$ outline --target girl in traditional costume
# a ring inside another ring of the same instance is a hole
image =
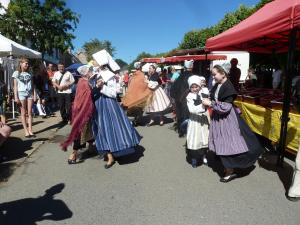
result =
[[[213,109],[209,133],[209,149],[215,152],[220,158],[225,169],[224,177],[219,180],[222,182],[228,182],[237,177],[238,175],[235,169],[240,168],[247,168],[253,166],[253,165],[262,152],[262,148],[258,140],[255,135],[241,117],[234,106],[234,101],[237,95],[237,93],[233,85],[227,77],[227,73],[222,66],[216,65],[212,70],[212,74],[217,84],[211,89],[211,99],[206,98],[202,100],[203,105],[211,107]]]
[[[208,89],[202,86],[202,80],[206,78],[195,75],[189,77],[188,81],[190,92],[186,97],[189,113],[189,117],[187,131],[187,157],[191,162],[194,169],[199,165],[200,158],[204,158],[206,149],[208,148],[209,121],[208,120],[206,107],[202,103],[203,98],[207,98],[209,94]]]

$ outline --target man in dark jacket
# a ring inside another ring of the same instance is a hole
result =
[[[174,98],[175,102],[175,107],[177,122],[177,128],[179,136],[179,137],[183,137],[184,136],[184,132],[181,128],[181,124],[189,117],[189,112],[187,106],[186,97],[189,91],[188,80],[188,78],[192,75],[193,65],[193,60],[188,61],[187,59],[184,63],[185,71],[181,73],[177,80],[174,82],[171,88],[170,93],[171,97]]]

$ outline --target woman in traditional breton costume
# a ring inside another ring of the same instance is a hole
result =
[[[115,63],[111,57],[106,51],[103,50],[93,55],[94,58],[100,66],[100,71],[97,78],[100,82],[99,93],[99,98],[95,101],[96,111],[94,118],[93,128],[96,146],[99,153],[107,155],[108,161],[104,168],[109,169],[115,162],[115,158],[126,155],[131,154],[135,152],[135,147],[139,144],[141,137],[136,130],[131,124],[125,113],[119,104],[116,99],[117,95],[117,82],[114,74],[111,70],[115,71],[119,69],[119,66]]]
[[[78,68],[78,71],[81,76],[77,84],[76,93],[72,108],[72,128],[70,133],[66,141],[62,144],[62,148],[65,152],[68,146],[73,142],[73,153],[69,156],[68,161],[69,164],[74,164],[78,162],[78,150],[85,147],[87,141],[91,147],[93,143],[92,122],[91,122],[93,115],[95,109],[92,96],[93,96],[92,92],[92,88],[89,83],[89,80],[92,75],[92,67],[85,65]]]
[[[237,93],[233,85],[227,77],[227,74],[223,67],[216,65],[212,70],[212,74],[217,84],[211,89],[211,100],[207,99],[203,99],[202,103],[206,106],[212,107],[213,111],[210,125],[209,136],[209,149],[215,152],[220,158],[225,169],[224,177],[219,180],[222,182],[228,182],[239,176],[234,169],[240,168],[247,168],[253,166],[263,150],[255,135],[240,116],[233,103],[237,95]]]
[[[193,168],[195,168],[199,165],[200,161],[205,157],[205,153],[208,147],[209,122],[208,120],[206,107],[202,103],[203,98],[207,98],[209,94],[208,89],[202,86],[202,81],[206,78],[194,75],[189,77],[188,81],[190,92],[186,97],[189,113],[189,117],[187,131],[187,158],[191,163]]]
[[[159,76],[156,72],[156,69],[154,65],[150,65],[149,70],[149,74],[148,87],[153,93],[152,99],[148,105],[146,106],[145,111],[150,114],[150,122],[146,125],[149,126],[153,125],[155,121],[154,120],[155,116],[159,116],[160,118],[160,125],[161,127],[164,123],[163,118],[163,113],[169,106],[170,108],[170,101],[168,97],[164,91],[160,86],[161,85],[161,81]]]
[[[133,123],[136,127],[141,121],[141,119],[143,114],[143,110],[145,107],[149,98],[151,97],[152,93],[152,92],[148,87],[147,83],[145,81],[145,76],[143,72],[141,70],[141,63],[139,62],[135,62],[134,65],[136,71],[133,75],[129,83],[127,91],[125,95],[122,99],[122,106],[127,110],[127,114],[130,115],[134,116],[134,120]]]

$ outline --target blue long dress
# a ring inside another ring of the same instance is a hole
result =
[[[114,157],[118,157],[134,153],[135,151],[135,147],[140,143],[141,137],[131,123],[125,114],[123,110],[119,104],[116,99],[117,93],[117,85],[116,81],[114,77],[111,77],[102,88],[100,97],[95,101],[96,111],[94,116],[93,127],[93,131],[96,145],[98,153],[112,153]]]

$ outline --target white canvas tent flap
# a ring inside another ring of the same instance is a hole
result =
[[[25,56],[29,58],[41,58],[41,53],[33,50],[29,48],[15,42],[7,38],[0,34],[0,57],[4,57],[12,55],[17,57],[21,56]]]

